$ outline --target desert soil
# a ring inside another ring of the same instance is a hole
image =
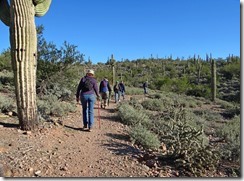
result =
[[[39,126],[38,130],[31,132],[21,131],[18,127],[18,122],[17,117],[0,114],[0,174],[5,177],[124,177],[173,177],[178,174],[174,172],[169,168],[164,171],[158,169],[154,162],[148,162],[144,164],[140,161],[147,156],[149,156],[132,144],[127,133],[128,127],[119,122],[117,117],[116,104],[112,101],[107,109],[98,109],[98,103],[95,107],[95,124],[94,129],[90,132],[82,130],[81,106],[77,105],[76,113],[72,113],[60,119],[51,119],[53,121],[45,122]]]

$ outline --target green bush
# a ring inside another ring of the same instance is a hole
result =
[[[148,100],[144,100],[141,104],[144,108],[149,110],[156,111],[162,111],[164,107],[163,102],[162,104],[162,100],[156,99],[146,99]]]
[[[148,115],[145,114],[143,110],[137,110],[132,106],[128,104],[121,104],[123,105],[119,106],[118,114],[124,124],[129,125],[144,125],[148,124],[149,120],[149,119]]]
[[[74,112],[76,109],[75,104],[71,102],[69,102],[59,101],[57,97],[52,95],[48,95],[50,96],[44,96],[40,101],[40,98],[37,102],[38,111],[39,111],[41,115],[50,115],[59,116],[63,116],[70,112]]]
[[[240,78],[240,69],[241,71],[240,61],[232,63],[226,65],[220,69],[220,73],[222,73],[225,78],[229,80],[231,80],[235,75],[238,78]]]
[[[173,82],[172,87],[172,91],[178,93],[185,93],[189,86],[189,81],[187,77],[185,76],[183,77],[178,79],[174,79]]]
[[[240,161],[241,155],[240,144],[241,146],[241,121],[240,116],[236,116],[221,127],[217,130],[217,135],[225,139],[227,143],[223,145],[222,149],[220,149],[221,153],[222,153],[222,157],[229,160]]]
[[[3,71],[1,72],[0,73],[0,84],[6,85],[10,85],[13,86],[14,84],[14,77],[13,72]]]
[[[186,95],[191,96],[202,97],[207,98],[211,97],[211,90],[209,86],[203,85],[193,85],[186,91]]]
[[[126,87],[126,95],[143,95],[144,94],[144,90],[141,88],[130,87]]]
[[[14,111],[16,107],[14,100],[12,98],[4,96],[3,94],[0,94],[0,108],[1,112],[7,112]]]
[[[158,149],[160,145],[160,142],[156,134],[155,134],[151,132],[141,125],[137,125],[133,127],[132,127],[130,131],[129,130],[129,134],[133,142],[137,144],[142,146],[143,148],[148,149]]]

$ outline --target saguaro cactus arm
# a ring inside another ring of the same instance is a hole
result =
[[[35,5],[35,16],[40,17],[40,16],[44,16],[49,9],[50,5],[52,0],[33,0],[33,4]]]
[[[6,26],[10,26],[10,7],[8,3],[8,0],[0,0],[0,18],[1,20]]]

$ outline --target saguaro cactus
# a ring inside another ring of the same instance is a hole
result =
[[[21,130],[33,130],[38,124],[36,100],[36,79],[37,57],[37,41],[36,28],[34,18],[35,16],[39,17],[44,15],[48,10],[52,0],[10,0],[10,4],[8,4],[8,0],[0,0],[0,18],[4,24],[10,27],[10,33],[11,55],[12,66],[14,73],[15,87],[15,91],[17,103],[18,115]]]
[[[115,85],[115,81],[116,83],[115,78],[115,66],[116,62],[114,58],[113,57],[113,53],[111,56],[110,63],[111,67],[112,65],[112,69],[113,77],[112,84]]]
[[[198,59],[196,64],[197,74],[197,83],[200,84],[201,73],[202,67],[202,63],[200,58],[198,55]]]
[[[212,101],[215,101],[216,97],[216,65],[215,60],[210,57],[211,65],[211,87],[212,97]]]

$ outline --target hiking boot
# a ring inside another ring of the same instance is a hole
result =
[[[92,132],[92,129],[90,128],[89,127],[88,132]]]
[[[87,130],[88,129],[87,125],[84,125],[82,129],[83,130]]]

